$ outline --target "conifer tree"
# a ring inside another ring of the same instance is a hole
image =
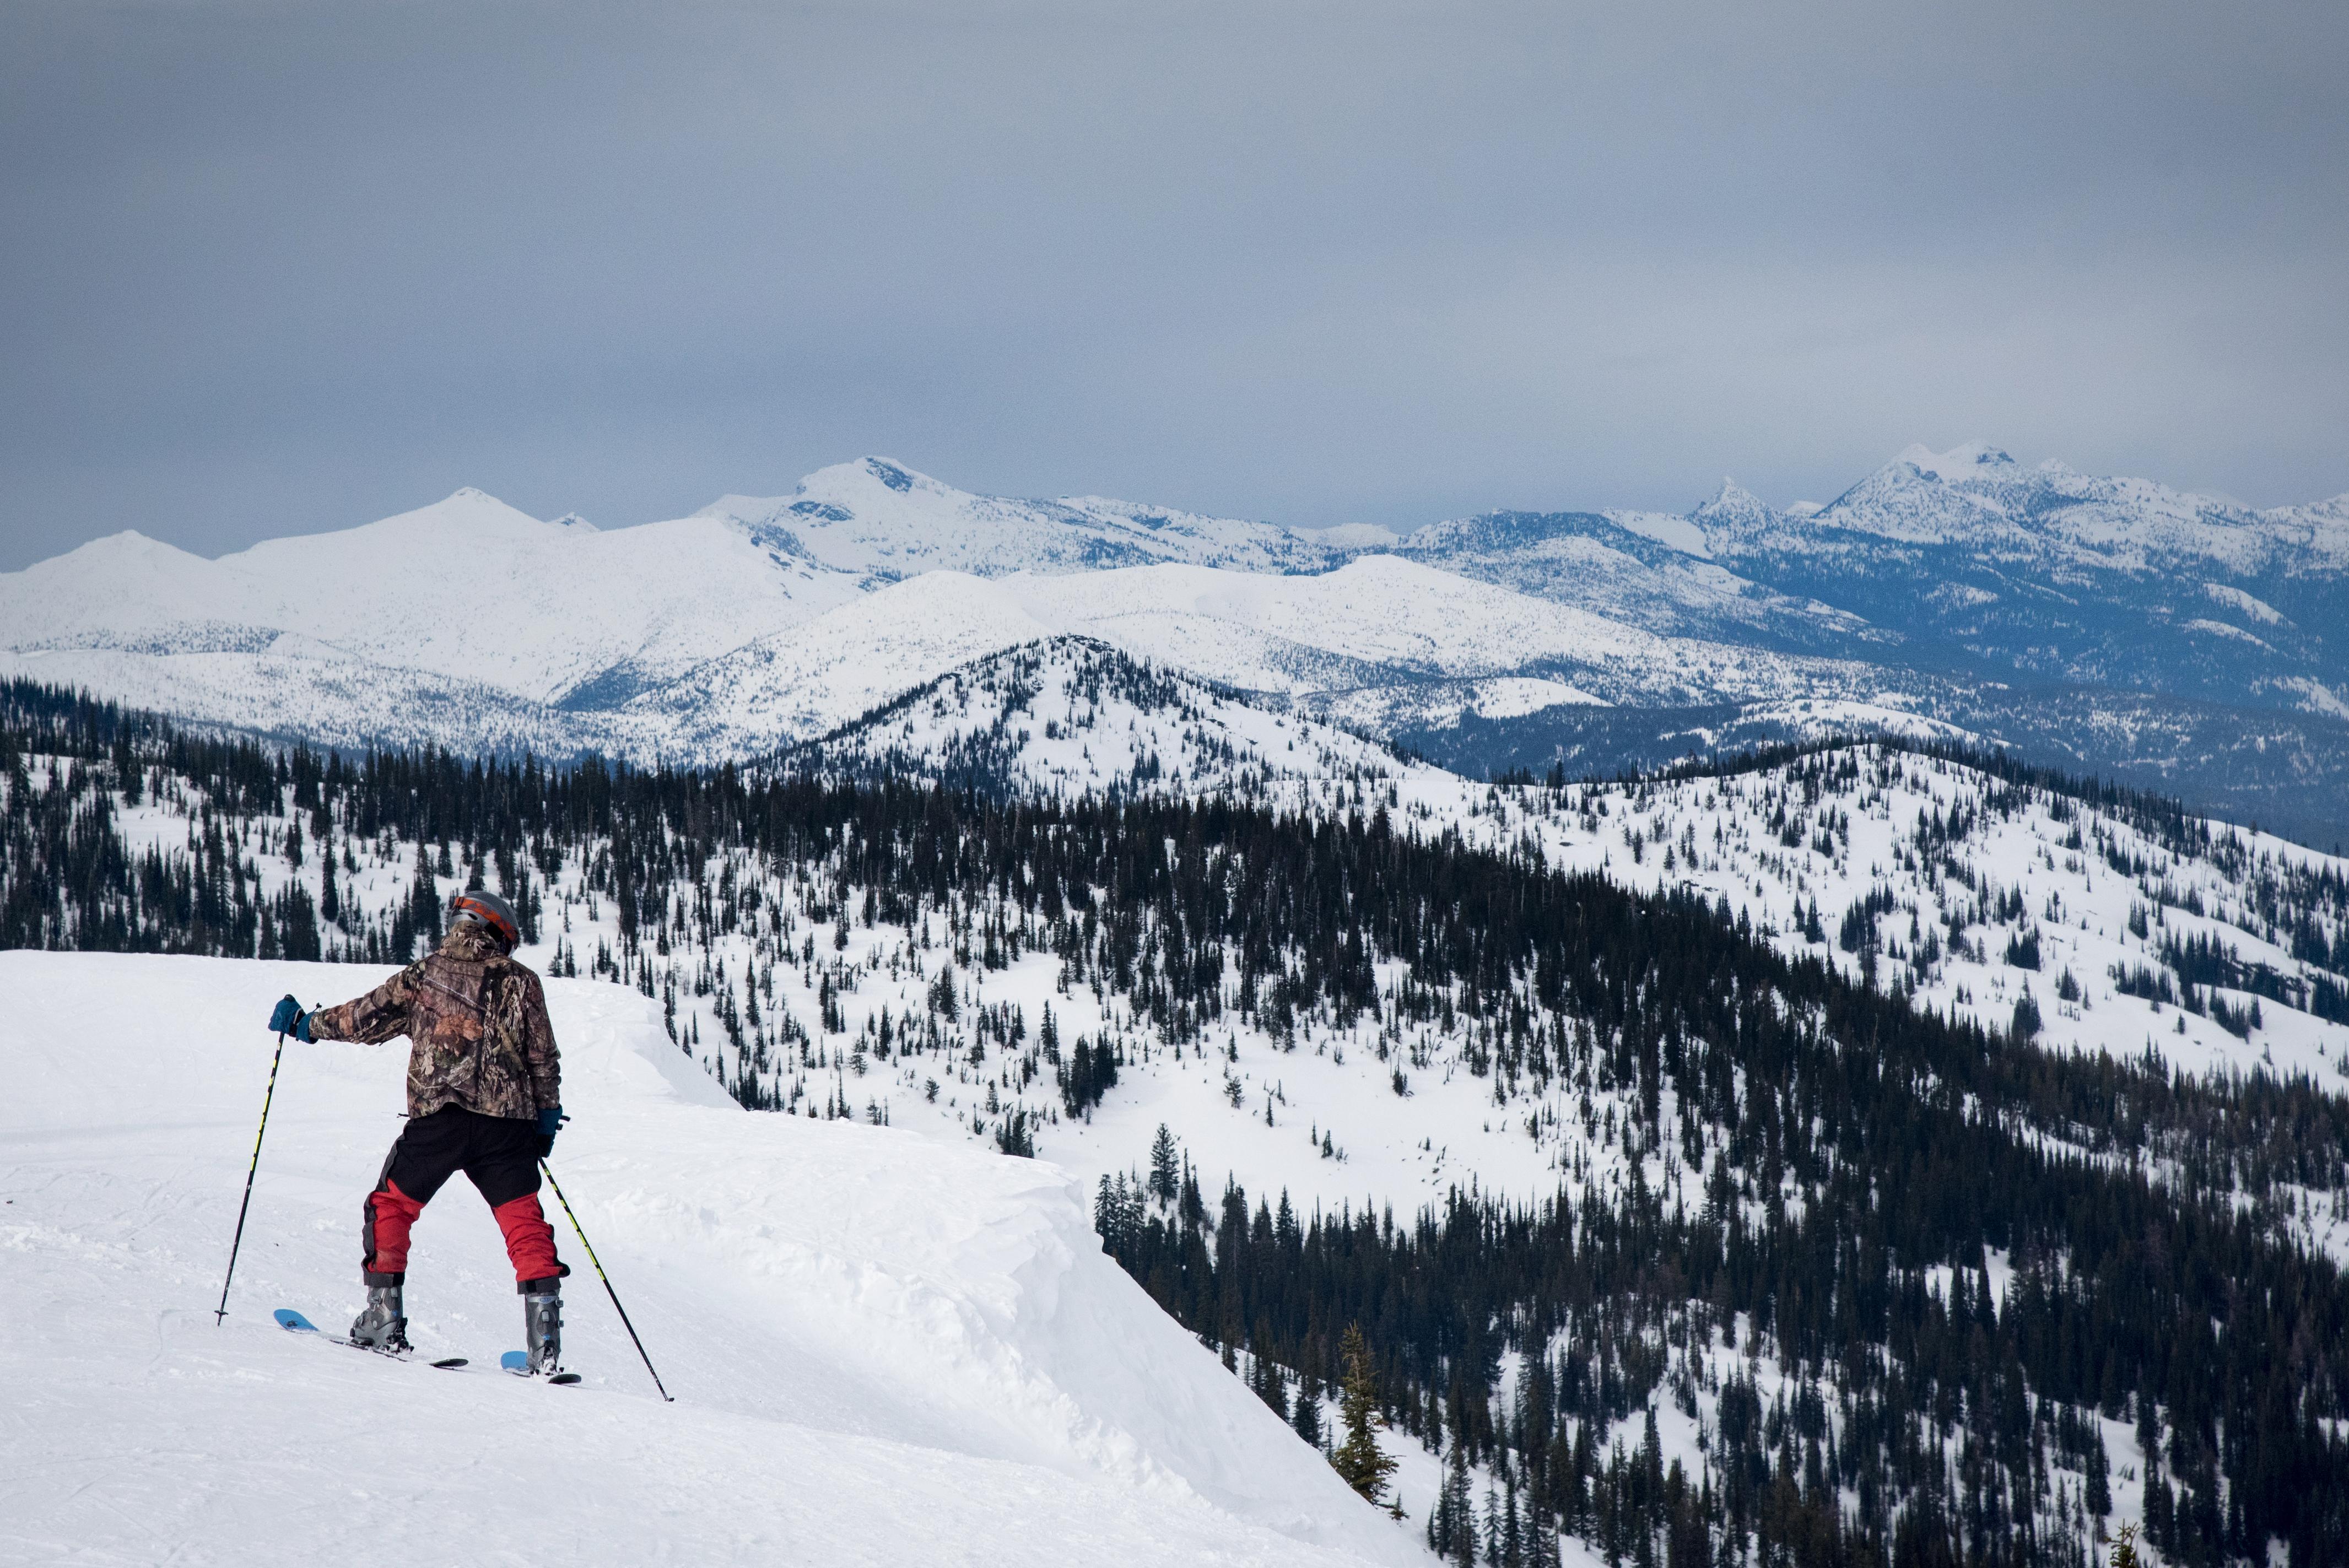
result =
[[[1169,1127],[1162,1121],[1153,1142],[1150,1160],[1149,1191],[1163,1205],[1172,1205],[1177,1194],[1178,1172],[1176,1145]]]
[[[1309,1372],[1300,1375],[1299,1389],[1292,1418],[1292,1426],[1304,1441],[1317,1449],[1322,1448],[1325,1437],[1320,1413],[1320,1383]]]
[[[1352,1489],[1373,1504],[1380,1503],[1396,1461],[1380,1450],[1372,1429],[1378,1398],[1370,1353],[1359,1325],[1350,1325],[1340,1347],[1345,1368],[1341,1411],[1346,1438],[1332,1458],[1332,1465]]]

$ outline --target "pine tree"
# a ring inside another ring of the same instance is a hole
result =
[[[1178,1173],[1176,1144],[1168,1126],[1162,1122],[1158,1129],[1151,1149],[1149,1182],[1149,1192],[1163,1205],[1172,1205],[1177,1194]]]
[[[1286,1376],[1281,1367],[1259,1353],[1254,1357],[1252,1387],[1260,1398],[1286,1423],[1292,1418],[1288,1397]]]
[[[1301,1439],[1318,1449],[1323,1445],[1325,1435],[1320,1412],[1320,1384],[1309,1372],[1300,1375],[1299,1391],[1293,1412],[1292,1425]]]
[[[1351,1488],[1371,1503],[1380,1503],[1396,1461],[1380,1449],[1372,1429],[1378,1398],[1368,1346],[1358,1325],[1349,1326],[1341,1347],[1345,1374],[1340,1410],[1346,1438],[1331,1460],[1332,1465]]]
[[[1476,1568],[1479,1539],[1466,1461],[1465,1445],[1455,1433],[1445,1485],[1444,1496],[1451,1522],[1450,1553],[1456,1568]]]

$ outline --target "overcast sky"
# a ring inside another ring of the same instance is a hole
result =
[[[2349,5],[2304,4],[1650,5],[1106,3],[207,5],[11,0],[0,5],[0,570],[129,526],[211,554],[274,535],[352,525],[476,485],[543,517],[574,510],[606,527],[682,514],[724,492],[781,493],[811,468],[878,452],[968,489],[1027,495],[1096,492],[1277,521],[1413,523],[1493,507],[1692,506],[1729,472],[1775,502],[1827,498],[1908,443],[1973,439],[2271,505],[2349,490]]]

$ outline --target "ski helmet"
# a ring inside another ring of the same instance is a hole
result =
[[[451,908],[458,919],[477,921],[495,931],[510,952],[518,943],[520,934],[517,917],[510,903],[502,896],[485,890],[459,892],[451,900]]]

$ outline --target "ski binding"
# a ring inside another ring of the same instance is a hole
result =
[[[501,1358],[501,1365],[503,1370],[519,1377],[528,1377],[533,1375],[531,1370],[528,1353],[521,1350],[504,1352]],[[579,1384],[582,1376],[574,1372],[559,1371],[549,1376],[546,1380],[555,1386],[570,1386]]]
[[[288,1308],[278,1308],[273,1314],[274,1321],[282,1327],[290,1331],[313,1335],[328,1342],[367,1351],[398,1360],[410,1359],[409,1353],[378,1350],[371,1346],[359,1345],[345,1337],[326,1334],[298,1311]],[[428,1365],[441,1369],[461,1368],[470,1364],[465,1357],[451,1357],[430,1361]]]

